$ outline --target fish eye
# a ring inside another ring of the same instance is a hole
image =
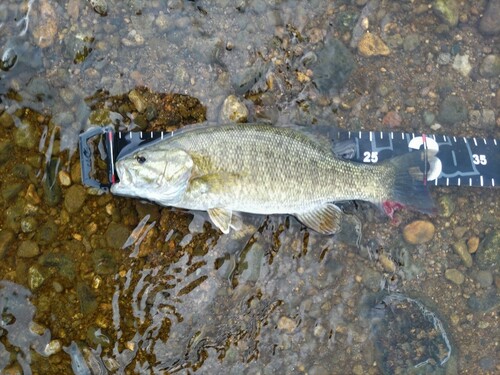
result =
[[[145,163],[146,159],[144,156],[137,155],[136,158],[137,162],[140,164],[141,164]]]

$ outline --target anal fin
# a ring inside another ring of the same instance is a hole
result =
[[[216,227],[218,228],[225,234],[229,233],[230,227],[231,225],[232,211],[227,209],[221,208],[211,208],[213,209],[208,209],[208,213],[210,218]]]
[[[324,205],[307,212],[298,214],[295,214],[298,220],[308,227],[319,233],[329,235],[334,234],[339,231],[342,216],[342,212],[339,207],[332,203],[328,203]]]

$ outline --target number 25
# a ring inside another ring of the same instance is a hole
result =
[[[369,151],[365,151],[363,155],[363,162],[368,163],[377,163],[378,161],[378,152],[374,151],[370,152]]]

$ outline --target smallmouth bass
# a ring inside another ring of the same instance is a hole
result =
[[[391,216],[393,207],[406,206],[425,213],[433,213],[434,205],[426,187],[419,179],[420,167],[424,160],[434,157],[427,151],[415,151],[375,165],[353,162],[336,157],[329,146],[294,128],[280,127],[264,124],[228,124],[230,125],[196,126],[181,130],[169,138],[150,143],[119,159],[116,163],[116,171],[120,182],[111,185],[112,194],[143,198],[165,206],[207,211],[212,222],[224,233],[229,233],[233,212],[244,212],[256,214],[292,214],[305,225],[320,233],[333,235],[338,229],[342,212],[333,202],[351,200],[364,200],[380,205]]]

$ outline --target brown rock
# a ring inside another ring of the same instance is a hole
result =
[[[403,236],[406,242],[410,244],[421,244],[425,243],[429,241],[433,238],[435,230],[434,226],[431,222],[422,220],[416,220],[405,227],[403,231]]]
[[[55,10],[48,0],[41,0],[36,8],[31,14],[33,15],[33,22],[34,26],[31,29],[35,44],[42,48],[48,47],[53,44],[56,38],[58,28],[57,17]]]
[[[377,56],[388,56],[391,52],[388,46],[384,43],[382,39],[376,35],[369,33],[365,33],[358,43],[358,50],[360,54],[366,57]]]
[[[468,252],[466,244],[462,241],[459,241],[455,243],[454,242],[453,247],[454,251],[459,255],[462,260],[462,261],[466,267],[470,268],[472,266],[473,262],[472,258],[469,252]]]
[[[479,246],[480,239],[476,236],[474,236],[470,238],[469,239],[467,242],[468,252],[471,254],[475,253],[477,250]]]
[[[401,125],[402,119],[400,115],[395,111],[389,111],[384,117],[382,121],[383,125],[386,126],[393,127],[397,127]]]

